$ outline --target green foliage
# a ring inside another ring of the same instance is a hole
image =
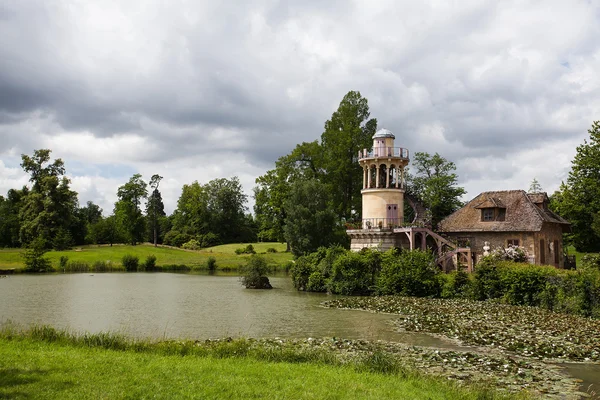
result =
[[[252,218],[245,214],[247,197],[243,192],[241,184],[236,176],[230,179],[214,179],[202,186],[196,181],[189,185],[184,185],[173,218],[173,229],[197,237],[211,233],[215,236],[205,238],[208,243],[202,245],[211,246],[221,241],[227,243],[246,241],[254,241],[255,235]]]
[[[441,289],[440,296],[442,298],[469,298],[472,294],[471,286],[472,284],[471,275],[464,271],[453,271],[446,274],[443,273],[436,275]]]
[[[31,242],[29,248],[27,248],[23,254],[25,266],[25,271],[30,272],[47,272],[53,270],[50,260],[43,256],[46,252],[42,238],[38,237]]]
[[[373,277],[370,266],[365,256],[357,253],[348,251],[336,258],[332,265],[331,276],[327,283],[327,288],[331,293],[349,295],[368,294],[372,291]]]
[[[26,245],[39,238],[44,247],[48,248],[53,245],[53,241],[61,230],[69,231],[76,218],[77,202],[77,193],[69,189],[70,181],[65,175],[64,163],[60,158],[50,163],[50,150],[46,149],[35,150],[32,157],[23,154],[21,166],[25,172],[29,174],[32,185],[31,191],[21,199],[19,208],[20,236],[20,242]]]
[[[248,244],[247,246],[240,248],[236,249],[235,252],[235,253],[239,255],[244,254],[255,254],[256,252],[252,244]]]
[[[600,252],[600,186],[597,182],[600,182],[600,121],[594,121],[588,132],[590,136],[589,141],[585,140],[583,144],[577,147],[576,154],[572,162],[572,167],[567,182],[562,184],[559,192],[554,194],[551,205],[553,210],[570,222],[572,230],[571,239],[576,249],[581,252]]]
[[[370,113],[367,99],[361,96],[359,91],[350,91],[342,99],[337,110],[333,113],[330,119],[325,122],[324,131],[321,136],[321,145],[323,153],[323,173],[322,182],[330,185],[331,195],[338,218],[350,219],[356,216],[360,216],[361,210],[361,196],[360,192],[362,188],[363,170],[355,159],[359,150],[372,148],[372,137],[375,133],[377,128],[377,119],[369,119]]]
[[[459,198],[467,192],[463,188],[456,185],[458,178],[455,172],[456,168],[455,164],[445,159],[437,153],[432,156],[424,152],[418,152],[414,154],[412,164],[416,171],[416,175],[407,177],[409,192],[417,197],[430,212],[433,226],[434,228],[444,218],[463,206],[463,202]]]
[[[164,244],[167,245],[177,247],[182,247],[186,243],[192,240],[192,236],[186,233],[182,233],[176,230],[171,230],[165,235],[164,240]]]
[[[217,267],[217,260],[215,257],[211,256],[207,258],[206,265],[207,270],[211,271],[212,272],[216,271]]]
[[[277,249],[274,248],[274,247],[270,247],[266,249],[266,253],[277,253]]]
[[[147,256],[143,264],[144,269],[147,271],[151,271],[155,270],[157,266],[156,265],[157,258],[155,255],[151,254]]]
[[[127,183],[119,187],[117,192],[118,200],[115,204],[114,212],[117,217],[119,222],[126,232],[128,241],[133,245],[139,242],[143,242],[144,233],[146,228],[144,218],[140,207],[143,199],[146,199],[148,194],[146,182],[142,180],[141,174],[134,174]]]
[[[201,246],[199,242],[195,239],[191,239],[191,240],[183,244],[181,247],[188,250],[197,250],[201,249]]]
[[[436,278],[440,269],[436,266],[434,257],[431,252],[418,250],[408,251],[404,251],[396,255],[393,249],[384,258],[380,275],[377,281],[377,292],[381,294],[398,294],[421,297],[426,296],[436,296],[439,292],[438,280]]]
[[[63,270],[65,270],[68,264],[68,260],[69,260],[68,256],[61,256],[59,262],[60,268]]]
[[[59,228],[55,236],[52,241],[52,246],[54,250],[66,250],[71,248],[73,244],[73,239],[69,231],[63,228]]]
[[[286,241],[290,244],[292,253],[297,257],[314,251],[323,246],[327,246],[338,241],[341,234],[346,238],[346,234],[341,228],[335,213],[331,207],[328,187],[315,179],[306,181],[300,181],[293,184],[289,197],[285,203],[286,217],[284,230]]]
[[[242,275],[241,280],[242,284],[247,288],[272,288],[266,275],[269,270],[266,260],[260,255],[253,254],[248,260],[245,266],[241,270]]]
[[[137,271],[139,266],[139,257],[129,254],[125,254],[122,258],[121,262],[126,271]]]

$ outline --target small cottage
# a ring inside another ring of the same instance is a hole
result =
[[[447,236],[457,243],[459,247],[470,247],[475,262],[479,261],[484,252],[484,246],[488,245],[492,250],[498,247],[519,246],[526,250],[530,263],[541,265],[553,265],[559,268],[564,268],[563,245],[562,234],[570,231],[570,224],[565,220],[548,209],[549,200],[546,193],[527,193],[522,190],[510,190],[508,191],[497,191],[483,192],[458,210],[440,222],[438,229],[441,233]]]

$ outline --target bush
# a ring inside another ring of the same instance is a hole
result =
[[[60,258],[59,265],[60,263],[60,268],[64,270],[66,269],[68,263],[68,259],[70,259],[66,256],[61,256]]]
[[[266,249],[266,253],[277,253],[277,250],[275,248],[271,247],[270,247]]]
[[[148,255],[145,260],[143,265],[145,270],[150,271],[152,271],[156,269],[156,260],[157,260],[156,256],[152,255]]]
[[[315,271],[310,274],[306,287],[306,291],[315,292],[326,292],[327,288],[325,280],[320,271]]]
[[[392,252],[384,257],[381,273],[377,282],[377,292],[380,294],[399,294],[407,296],[415,296],[419,297],[439,295],[439,286],[436,277],[440,271],[435,262],[434,256],[431,252],[416,250],[405,251],[396,256]]]
[[[368,264],[365,259],[361,254],[349,251],[341,255],[333,262],[331,276],[327,283],[327,288],[331,293],[348,295],[367,294],[371,293],[371,271]]]
[[[139,264],[139,259],[137,256],[129,255],[131,254],[127,254],[123,256],[122,260],[122,264],[126,271],[137,271]]]
[[[293,284],[296,289],[302,291],[306,291],[307,289],[309,277],[312,273],[316,271],[316,266],[313,261],[311,255],[299,257],[296,261],[292,266],[290,271]]]
[[[217,261],[215,257],[211,256],[207,259],[206,264],[206,266],[209,271],[215,271],[217,268]]]
[[[192,239],[182,245],[181,247],[188,250],[197,250],[201,249],[201,245],[196,239]]]
[[[221,241],[219,235],[211,232],[209,232],[203,235],[198,235],[198,238],[197,238],[200,243],[201,247],[204,248],[215,246],[221,244]]]
[[[177,247],[181,247],[184,244],[190,241],[193,237],[186,233],[182,233],[178,231],[170,231],[164,236],[163,243],[166,245]]]
[[[252,244],[249,244],[245,247],[236,249],[235,252],[235,253],[239,255],[242,254],[256,254],[256,253]]]
[[[46,272],[53,271],[50,260],[43,255],[47,252],[44,248],[44,244],[43,240],[39,239],[35,239],[25,251],[23,254],[26,272]]]
[[[269,270],[266,260],[262,257],[258,255],[252,255],[248,260],[245,266],[242,267],[241,271],[243,275],[241,279],[242,283],[246,288],[263,289],[272,288],[266,275]]]
[[[472,295],[470,274],[464,271],[453,271],[449,273],[436,275],[441,289],[440,296],[442,298],[468,298]]]

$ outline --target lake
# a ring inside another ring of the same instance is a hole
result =
[[[391,322],[396,316],[359,311],[320,307],[320,302],[337,297],[328,294],[297,292],[287,276],[270,277],[273,290],[249,290],[242,287],[237,276],[166,273],[82,273],[37,275],[19,274],[0,279],[0,323],[10,321],[23,325],[40,324],[77,331],[98,332],[107,331],[123,333],[133,337],[160,339],[164,338],[201,339],[231,337],[279,337],[283,338],[336,337],[351,339],[382,340],[455,350],[464,350],[468,348],[423,333],[395,332]],[[578,364],[565,364],[566,370],[573,376],[583,380],[583,385],[600,386],[600,365]]]

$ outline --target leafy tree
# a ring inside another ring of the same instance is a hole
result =
[[[340,240],[339,230],[340,232],[339,220],[330,204],[329,187],[315,179],[295,182],[291,188],[290,194],[284,205],[286,213],[284,232],[285,238],[290,245],[294,256],[300,256],[314,251],[321,246],[327,246]]]
[[[119,187],[117,192],[118,200],[115,204],[115,214],[124,228],[129,242],[133,245],[142,240],[145,229],[145,222],[140,208],[142,200],[147,198],[147,184],[142,179],[140,174],[134,174],[127,183]]]
[[[157,246],[160,226],[159,222],[159,218],[166,216],[164,209],[164,205],[162,199],[161,193],[158,189],[160,181],[164,178],[156,174],[151,177],[150,184],[149,184],[152,190],[152,193],[147,203],[146,208],[146,214],[151,221],[151,225],[153,233],[153,242],[155,247]]]
[[[416,171],[416,175],[409,178],[409,193],[414,195],[431,211],[432,224],[434,228],[441,220],[455,211],[463,205],[460,197],[466,193],[464,188],[457,186],[457,175],[453,172],[456,168],[455,164],[445,159],[437,153],[432,156],[424,152],[418,152],[414,154],[413,165]]]
[[[541,186],[536,178],[533,178],[529,188],[528,193],[539,193],[543,191],[542,187]]]
[[[289,154],[278,159],[275,164],[275,169],[269,171],[264,175],[256,179],[257,185],[254,189],[256,223],[258,227],[258,235],[260,240],[269,241],[284,241],[285,210],[284,203],[289,195],[291,186],[294,182],[321,177],[323,172],[321,167],[322,163],[322,149],[318,141],[301,143]]]
[[[325,171],[322,181],[331,185],[333,203],[338,216],[348,219],[361,215],[361,193],[363,174],[363,170],[355,160],[359,149],[372,149],[372,138],[377,128],[377,119],[369,119],[370,113],[367,99],[362,97],[359,91],[350,91],[344,96],[338,108],[325,123],[325,129],[321,137],[321,144],[323,151],[323,167]]]
[[[12,247],[14,248],[21,247],[20,236],[20,223],[19,216],[22,200],[29,194],[29,189],[24,186],[21,190],[11,189],[8,192],[6,198],[0,196],[0,247]]]
[[[241,241],[245,239],[254,239],[256,235],[253,220],[245,215],[247,196],[242,192],[242,187],[237,176],[230,179],[221,178],[213,180],[202,186],[196,181],[189,185],[184,185],[173,218],[173,229],[183,234],[199,237],[211,233],[219,237],[215,240],[225,243]]]
[[[242,230],[246,228],[247,221],[245,216],[247,195],[243,193],[242,187],[237,176],[230,179],[221,178],[212,180],[206,184],[206,188],[208,195],[208,201],[207,208],[210,218],[210,231],[219,235],[225,243],[240,241],[242,234]]]
[[[587,132],[591,135],[589,141],[585,139],[583,144],[577,147],[576,154],[572,162],[572,167],[566,183],[561,185],[560,192],[553,195],[551,206],[558,213],[570,221],[572,229],[571,237],[576,250],[583,252],[600,252],[600,121],[595,121]]]
[[[30,174],[30,182],[32,182],[32,189],[24,198],[19,212],[20,226],[20,242],[26,245],[39,238],[45,247],[49,247],[61,229],[69,231],[77,209],[77,193],[69,189],[70,180],[65,176],[64,164],[61,159],[57,159],[50,163],[50,150],[46,149],[35,150],[33,156],[22,155],[22,167],[24,171]]]

